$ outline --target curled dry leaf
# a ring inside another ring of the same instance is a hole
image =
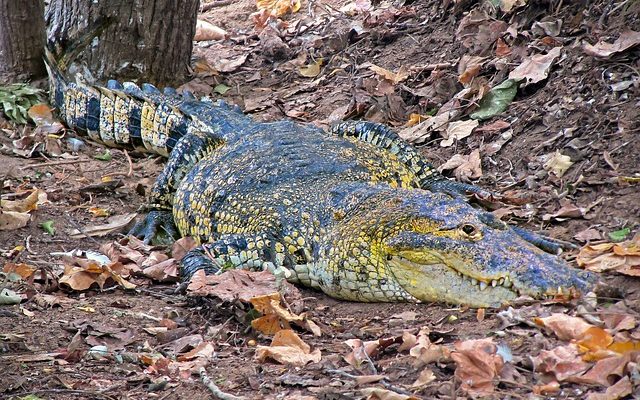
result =
[[[459,180],[468,182],[469,180],[480,178],[482,174],[480,153],[478,148],[468,155],[464,155],[456,154],[445,163],[438,168],[441,171],[453,169],[454,176]]]
[[[588,323],[581,318],[575,317],[560,313],[555,313],[550,316],[541,318],[537,317],[534,318],[534,322],[539,326],[547,328],[555,334],[559,339],[567,341],[581,339],[588,330],[594,326]]]
[[[109,218],[107,224],[92,225],[85,227],[81,231],[77,229],[73,229],[69,234],[70,237],[76,239],[84,238],[88,236],[94,237],[95,236],[104,236],[117,231],[123,230],[133,221],[137,214],[135,213],[129,213],[127,214],[114,216]]]
[[[15,264],[10,262],[3,265],[2,271],[7,274],[12,273],[19,275],[22,279],[26,279],[32,276],[34,272],[39,268],[23,263]]]
[[[403,335],[403,345],[399,348],[404,349],[413,342],[415,343],[409,350],[409,354],[416,359],[415,365],[419,367],[431,363],[450,359],[450,349],[444,346],[435,344],[430,341],[429,336],[430,330],[426,327],[422,327],[415,339],[410,336]]]
[[[630,240],[618,243],[605,243],[593,245],[586,245],[580,251],[576,259],[579,266],[583,267],[587,270],[596,272],[613,271],[627,275],[636,276],[640,276],[640,234],[636,234],[636,236]]]
[[[400,336],[395,336],[397,337],[384,338],[372,341],[363,342],[359,339],[351,339],[344,342],[354,350],[344,357],[345,361],[354,367],[359,368],[364,363],[368,361],[373,357],[374,357],[392,344],[401,343],[404,338]]]
[[[489,395],[493,393],[494,389],[494,381],[499,375],[504,365],[504,362],[501,356],[496,353],[498,349],[491,338],[475,340],[457,341],[454,345],[455,350],[451,353],[451,357],[456,364],[455,376],[462,382],[462,389],[474,395]]]
[[[21,228],[27,225],[31,218],[30,211],[37,209],[38,205],[45,203],[47,200],[47,196],[44,191],[37,189],[33,189],[29,195],[19,200],[0,200],[0,231],[9,231]]]
[[[468,137],[479,124],[479,121],[475,120],[468,120],[464,121],[456,121],[449,123],[444,136],[446,138],[439,144],[443,147],[448,147],[452,145],[456,140],[460,140],[466,137]]]
[[[95,284],[102,290],[105,284],[110,280],[126,289],[132,289],[137,286],[129,282],[125,278],[129,276],[130,271],[120,263],[113,263],[109,265],[101,265],[94,261],[75,258],[73,264],[65,264],[64,275],[60,278],[59,283],[79,291],[88,289]]]
[[[258,10],[265,10],[269,11],[271,15],[279,17],[283,16],[289,13],[289,12],[294,13],[300,10],[301,4],[300,0],[257,0],[256,3]]]
[[[264,363],[267,359],[271,359],[282,364],[286,364],[301,367],[310,362],[318,363],[321,359],[321,353],[319,349],[316,349],[312,352],[309,345],[304,342],[293,330],[280,330],[275,334],[270,346],[257,346],[255,356],[256,360]]]
[[[631,382],[628,376],[626,376],[621,379],[615,384],[607,388],[604,393],[591,393],[587,396],[586,400],[615,400],[622,399],[629,395],[633,393],[633,387]]]
[[[196,28],[196,32],[193,39],[195,41],[219,40],[223,40],[228,37],[228,33],[223,29],[206,21],[202,20],[197,20]]]
[[[629,30],[621,33],[619,38],[612,44],[604,41],[600,41],[594,45],[588,44],[588,43],[584,45],[584,50],[587,54],[598,57],[608,57],[612,55],[626,50],[636,45],[640,44],[640,32],[633,31]]]
[[[537,356],[532,358],[535,371],[552,376],[558,381],[563,381],[573,377],[577,376],[587,370],[592,364],[583,361],[575,344],[571,344],[564,346],[559,346],[550,350],[544,350]]]
[[[554,154],[547,155],[548,159],[542,167],[559,178],[563,176],[564,174],[573,164],[570,157],[562,154],[557,150]]]
[[[526,85],[539,82],[547,78],[550,68],[553,63],[560,55],[562,47],[555,47],[545,55],[537,54],[527,58],[509,74],[509,78],[518,81],[524,80],[523,85]]]
[[[364,388],[359,391],[368,399],[371,400],[419,400],[419,398],[411,395],[408,395],[385,389],[381,388],[374,387],[370,388]]]
[[[386,79],[390,81],[394,84],[397,84],[407,79],[409,75],[408,70],[402,65],[397,72],[393,72],[384,68],[380,67],[376,65],[372,65],[368,67],[377,74]]]

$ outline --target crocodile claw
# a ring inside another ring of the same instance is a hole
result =
[[[148,213],[145,218],[137,222],[128,234],[142,239],[145,244],[149,244],[159,233],[164,232],[170,237],[175,240],[179,238],[180,235],[174,223],[172,212],[164,210],[153,210]]]

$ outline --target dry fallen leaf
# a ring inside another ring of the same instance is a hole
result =
[[[196,28],[196,32],[193,39],[195,41],[219,40],[223,40],[228,37],[228,33],[223,29],[206,21],[202,20],[197,20]]]
[[[523,85],[525,85],[539,82],[547,78],[549,70],[552,64],[560,55],[562,47],[555,47],[549,51],[546,55],[539,54],[528,57],[515,69],[509,74],[509,78],[518,81],[524,80]]]
[[[567,341],[580,339],[583,338],[588,329],[595,327],[581,318],[575,317],[560,313],[555,313],[550,316],[541,318],[537,317],[533,320],[538,326],[545,327],[552,331],[559,339]]]
[[[636,236],[630,240],[618,243],[605,243],[593,245],[587,245],[582,248],[576,258],[577,264],[587,270],[596,272],[613,271],[627,275],[636,276],[640,276],[640,234],[636,234]]]
[[[626,376],[621,379],[615,384],[607,388],[604,393],[591,393],[587,396],[586,400],[618,400],[624,398],[632,393],[633,387],[630,380],[628,376]]]
[[[451,122],[448,126],[444,135],[445,139],[441,141],[440,145],[443,147],[448,147],[452,145],[454,141],[464,139],[462,138],[468,137],[479,124],[479,120],[467,120],[465,121],[457,121]]]
[[[400,346],[399,351],[409,348],[409,354],[416,359],[415,366],[420,367],[430,363],[442,361],[450,359],[450,349],[444,346],[432,343],[429,338],[430,329],[426,327],[422,327],[416,337],[408,333],[403,334],[403,344]]]
[[[105,283],[110,279],[125,289],[132,289],[137,286],[129,282],[125,278],[129,276],[129,270],[120,263],[112,263],[109,265],[103,265],[91,260],[85,260],[78,258],[73,258],[73,264],[65,264],[64,274],[59,280],[59,284],[67,286],[74,290],[82,291],[90,288],[92,285],[97,284],[100,289],[104,288]]]
[[[606,42],[602,40],[594,45],[588,44],[588,43],[584,45],[584,50],[587,54],[598,57],[608,57],[616,53],[624,51],[636,45],[640,44],[640,32],[630,31],[630,30],[621,33],[619,38],[612,44]]]
[[[451,357],[456,364],[455,376],[461,383],[462,389],[474,395],[491,395],[494,390],[494,381],[499,375],[504,365],[503,357],[497,354],[497,347],[491,338],[475,340],[457,341],[454,345],[455,350],[451,353]]]
[[[480,153],[478,148],[468,155],[463,155],[457,154],[452,157],[437,169],[441,171],[453,169],[454,176],[459,180],[468,182],[469,180],[480,178],[482,174]]]
[[[419,400],[419,398],[411,395],[407,395],[403,394],[390,390],[374,387],[369,388],[364,388],[359,391],[369,400]]]
[[[301,4],[300,0],[257,0],[256,3],[258,10],[265,10],[269,11],[271,15],[279,17],[283,16],[289,12],[294,13],[300,10]]]
[[[321,353],[319,349],[315,349],[312,353],[309,345],[304,342],[293,330],[280,330],[275,334],[270,346],[257,346],[255,356],[256,360],[264,363],[267,359],[271,359],[282,364],[286,364],[301,367],[310,362],[318,363],[321,359]]]
[[[386,79],[390,81],[394,84],[397,84],[407,79],[409,75],[408,70],[402,65],[397,72],[393,72],[384,68],[374,65],[368,67],[377,74]]]
[[[317,77],[321,71],[321,67],[323,63],[323,58],[318,58],[313,62],[309,64],[304,65],[298,68],[298,72],[301,76],[308,77]]]
[[[400,343],[403,339],[399,336],[396,337],[384,338],[372,341],[368,341],[364,342],[359,339],[350,339],[344,342],[354,350],[344,357],[345,361],[356,368],[360,368],[361,365],[367,362],[392,344]]]
[[[558,151],[557,151],[551,155],[548,155],[549,159],[547,161],[543,166],[543,168],[553,174],[560,179],[564,174],[573,164],[570,157],[562,154]]]
[[[592,364],[583,361],[575,344],[570,344],[565,346],[559,346],[550,350],[544,350],[537,356],[532,358],[535,371],[553,376],[556,380],[561,381],[567,380],[572,377],[578,376],[589,368]]]
[[[136,213],[130,213],[128,214],[114,216],[109,218],[107,224],[91,225],[83,228],[82,231],[75,229],[71,230],[69,234],[70,238],[79,239],[89,236],[104,236],[117,231],[123,229],[129,225],[137,215]]]

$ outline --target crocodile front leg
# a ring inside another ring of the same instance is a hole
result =
[[[147,216],[136,224],[130,232],[131,235],[144,239],[144,243],[149,243],[159,233],[163,231],[175,239],[181,236],[175,226],[172,212],[173,206],[173,200],[176,189],[186,174],[204,157],[220,148],[224,143],[218,136],[211,132],[203,131],[195,131],[187,134],[180,139],[170,154],[169,159],[164,169],[155,182],[146,205],[142,206],[140,211],[148,211]]]

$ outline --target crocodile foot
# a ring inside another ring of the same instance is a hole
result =
[[[563,241],[544,236],[520,227],[510,225],[511,229],[517,233],[523,239],[544,251],[553,254],[558,255],[562,253],[563,249],[569,248],[576,248],[576,246],[568,242]]]
[[[137,222],[128,234],[143,239],[145,244],[149,244],[157,235],[164,233],[174,240],[178,239],[180,235],[174,223],[172,212],[165,210],[152,210],[147,214],[145,218]]]

